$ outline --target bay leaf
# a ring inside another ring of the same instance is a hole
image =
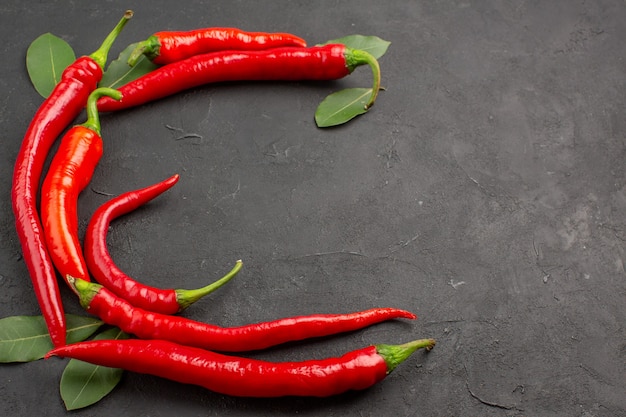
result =
[[[118,58],[111,62],[104,73],[102,79],[99,84],[100,87],[108,87],[117,89],[125,84],[138,78],[152,71],[158,67],[143,55],[132,68],[127,62],[130,55],[138,43],[133,43],[127,47],[119,54]]]
[[[116,368],[111,368],[92,364],[72,358],[68,363],[62,375],[60,385],[60,393],[67,410],[74,410],[86,407],[96,403],[109,394],[120,381],[124,370]],[[93,340],[115,340],[128,338],[128,335],[117,328],[113,328],[97,335]]]
[[[27,50],[26,61],[27,70],[31,81],[35,89],[42,97],[47,98],[60,80],[64,69],[76,60],[75,54],[71,46],[64,40],[50,33],[44,33],[32,42]]]
[[[46,324],[42,316],[12,316],[0,319],[0,363],[21,362],[27,362],[42,359],[46,353],[53,348]],[[104,323],[100,320],[90,317],[66,314],[67,342],[72,343],[84,340],[93,334]]]
[[[384,40],[377,36],[352,35],[328,41],[325,44],[337,43],[342,44],[350,48],[366,51],[378,59],[385,54],[391,42]]]
[[[315,120],[318,127],[327,127],[339,125],[347,122],[357,116],[367,112],[366,106],[372,93],[372,88],[349,88],[333,93],[326,97],[318,107],[315,114]]]

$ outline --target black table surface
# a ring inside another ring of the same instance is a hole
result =
[[[219,26],[258,31],[293,32],[313,44],[353,34],[376,35],[392,43],[380,61],[384,88],[371,112],[337,128],[317,129],[313,117],[316,107],[331,91],[371,85],[371,73],[363,67],[344,79],[331,82],[247,82],[202,86],[134,109],[101,117],[105,152],[89,187],[79,197],[80,236],[94,210],[113,196],[180,173],[180,183],[153,203],[114,222],[109,233],[108,245],[117,264],[132,277],[155,286],[193,288],[218,278],[242,258],[245,267],[231,283],[182,313],[185,317],[231,326],[301,314],[347,312],[387,306],[409,309],[420,317],[417,321],[396,320],[347,334],[286,345],[249,355],[273,361],[302,360],[334,356],[375,343],[400,343],[423,337],[437,338],[438,346],[428,354],[418,352],[374,388],[323,399],[300,398],[258,399],[237,398],[151,376],[127,372],[113,392],[96,405],[71,413],[77,416],[278,416],[625,416],[626,334],[626,181],[626,5],[622,0],[530,2],[468,1],[272,1],[124,1],[90,2],[5,0],[0,8],[3,74],[0,80],[0,122],[3,140],[0,167],[0,317],[40,314],[17,239],[10,200],[12,168],[26,127],[42,100],[30,83],[24,62],[27,46],[46,31],[65,39],[79,55],[91,53],[127,8],[136,13],[114,45],[108,60],[114,59],[124,47],[157,31]],[[0,415],[67,415],[58,390],[64,359],[0,366]],[[61,290],[67,313],[87,315],[66,287]]]

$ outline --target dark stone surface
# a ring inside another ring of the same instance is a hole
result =
[[[371,112],[340,128],[318,130],[312,118],[317,104],[329,93],[348,87],[370,85],[370,72],[363,68],[342,81],[317,83],[238,83],[198,88],[142,107],[103,117],[104,155],[90,187],[79,199],[81,235],[91,213],[109,197],[180,173],[181,183],[152,204],[112,224],[108,246],[119,266],[140,281],[159,286],[196,287],[220,276],[242,257],[245,269],[230,284],[186,311],[184,316],[228,326],[298,314],[344,312],[379,306],[408,308],[420,316],[417,322],[390,322],[346,335],[284,346],[253,356],[278,361],[331,356],[374,343],[396,343],[432,336],[440,343],[429,355],[418,353],[373,389],[322,400],[293,398],[262,400],[232,398],[153,377],[127,373],[116,390],[99,403],[73,415],[310,416],[626,416],[625,376],[626,142],[626,8],[623,1],[501,1],[378,2],[374,1],[174,2],[163,1],[41,2],[5,0],[0,8],[3,74],[0,80],[0,124],[3,136],[0,167],[0,317],[39,314],[15,232],[9,198],[12,169],[25,129],[41,101],[29,82],[24,60],[27,46],[46,31],[66,39],[78,54],[90,54],[127,7],[136,13],[113,48],[112,59],[127,45],[160,30],[229,25],[249,30],[294,32],[313,44],[351,34],[377,35],[393,43],[381,61],[384,89]],[[53,360],[0,366],[0,415],[66,415],[57,387],[65,361]],[[85,314],[66,287],[62,293],[68,313]]]

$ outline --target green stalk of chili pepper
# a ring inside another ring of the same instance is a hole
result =
[[[59,82],[45,101],[40,106],[29,125],[19,151],[14,170],[11,195],[17,233],[36,296],[54,345],[64,345],[66,340],[65,327],[65,318],[54,267],[44,241],[41,223],[37,210],[37,193],[44,164],[50,149],[55,140],[80,113],[86,104],[88,96],[96,87],[102,76],[108,53],[113,42],[133,13],[128,10],[122,19],[105,39],[99,49],[90,55],[81,57],[65,69]]]
[[[273,362],[229,356],[162,340],[130,340],[109,340],[82,342],[55,349],[48,353],[45,357],[57,356],[73,358],[97,365],[123,369],[134,372],[148,374],[187,384],[198,385],[216,392],[233,396],[259,397],[303,396],[326,397],[343,393],[350,390],[363,390],[381,381],[418,349],[432,350],[436,343],[434,339],[417,340],[401,345],[376,345],[349,352],[340,357],[296,362]]]
[[[119,100],[122,96],[119,91],[109,88],[98,88],[90,94],[87,103],[87,120],[84,124],[74,126],[64,136],[55,155],[52,160],[47,174],[42,185],[41,214],[45,242],[49,250],[52,261],[63,278],[71,276],[89,281],[90,277],[83,255],[78,233],[78,220],[77,207],[79,195],[89,183],[103,152],[100,124],[96,103],[99,97],[106,96]]]
[[[106,323],[118,327],[125,332],[143,339],[162,339],[185,345],[219,351],[236,352],[258,350],[288,342],[358,330],[387,320],[399,318],[416,319],[415,315],[407,311],[393,308],[378,308],[347,314],[306,315],[234,327],[226,328],[181,317],[150,312],[137,308],[100,285],[79,279],[69,278],[79,295],[81,304],[88,312],[98,317]]]
[[[205,28],[187,31],[164,31],[158,32],[138,44],[129,57],[128,64],[133,67],[141,57],[145,56],[157,65],[164,65],[183,60],[192,56],[223,50],[261,50],[287,46],[306,47],[306,40],[288,33],[249,32],[234,28],[226,28],[216,27],[214,28]]]
[[[375,57],[365,51],[349,48],[342,44],[328,44],[328,45],[305,48],[286,47],[260,51],[223,51],[194,56],[159,68],[132,81],[119,88],[124,97],[120,102],[105,98],[99,100],[98,105],[99,111],[116,111],[144,104],[195,87],[211,83],[234,81],[244,81],[283,80],[287,81],[310,80],[336,80],[348,75],[361,65],[370,65],[373,75],[373,89],[367,107],[371,107],[375,102],[380,86],[381,77],[379,65]]]

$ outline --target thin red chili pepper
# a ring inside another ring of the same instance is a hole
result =
[[[371,346],[349,352],[340,357],[296,362],[274,362],[229,356],[162,340],[130,340],[106,340],[82,342],[51,350],[45,357],[57,356],[77,359],[97,365],[122,369],[169,379],[182,383],[198,385],[215,392],[232,396],[259,397],[303,396],[326,397],[340,394],[351,390],[363,390],[381,381],[418,349],[432,350],[436,343],[434,339],[422,339],[399,345],[389,345],[383,344]]]
[[[141,57],[145,56],[157,65],[163,65],[179,61],[197,55],[224,50],[261,50],[287,46],[306,47],[306,41],[300,37],[287,33],[250,32],[234,28],[205,28],[188,31],[163,31],[155,33],[144,41],[139,42],[128,59],[128,64],[134,66]]]
[[[237,262],[236,267],[228,274],[222,278],[202,288],[192,290],[182,289],[161,289],[139,283],[123,272],[112,259],[107,246],[107,234],[111,221],[116,218],[140,207],[172,187],[179,179],[179,175],[174,175],[166,180],[142,189],[125,193],[105,203],[95,211],[87,227],[84,242],[84,252],[87,265],[95,280],[112,292],[127,301],[134,306],[149,311],[164,314],[174,314],[184,309],[201,298],[211,293],[226,283],[237,274],[242,265],[241,261]]]
[[[40,209],[45,241],[54,265],[64,279],[68,276],[77,277],[87,281],[91,280],[83,255],[78,233],[78,219],[77,208],[79,195],[89,183],[103,152],[103,144],[100,132],[100,123],[96,103],[97,99],[105,95],[117,99],[121,98],[119,91],[109,88],[98,88],[90,94],[87,104],[87,121],[83,124],[72,127],[63,137],[57,151],[50,164],[49,170],[42,185]]]
[[[223,51],[194,56],[156,69],[130,82],[119,88],[124,97],[120,102],[104,98],[98,101],[99,111],[115,111],[140,105],[195,87],[211,83],[231,81],[296,80],[335,80],[350,74],[358,66],[368,64],[372,69],[374,81],[372,94],[366,107],[372,107],[380,88],[380,70],[377,60],[370,54],[364,51],[348,48],[340,43],[306,48],[286,47],[260,51]]]
[[[101,78],[109,50],[113,42],[125,24],[132,16],[132,11],[127,11],[123,18],[106,38],[98,50],[90,55],[81,57],[65,69],[59,82],[48,97],[38,109],[27,130],[17,157],[12,182],[12,205],[16,223],[16,228],[27,268],[29,272],[40,308],[45,319],[53,344],[57,346],[65,344],[65,319],[54,268],[47,249],[44,243],[41,223],[37,211],[37,193],[44,163],[52,144],[63,131],[80,113],[86,104],[88,96],[96,87]]]
[[[78,279],[71,279],[79,295],[81,305],[90,313],[98,317],[106,323],[118,327],[123,331],[143,339],[163,339],[184,345],[219,351],[237,352],[258,350],[288,342],[358,330],[387,320],[399,318],[416,319],[415,315],[407,311],[393,308],[378,308],[347,314],[323,314],[299,316],[229,328],[196,321],[181,317],[150,312],[133,306],[100,285]]]

